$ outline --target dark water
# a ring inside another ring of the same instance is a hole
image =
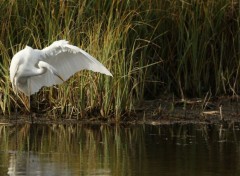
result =
[[[78,175],[99,175],[104,176],[111,175],[115,176],[122,175],[147,175],[153,176],[158,175],[176,176],[187,175],[217,175],[240,175],[240,129],[239,124],[217,125],[174,125],[152,126],[145,125],[127,126],[87,125],[35,125],[26,124],[15,126],[0,126],[0,175],[37,175],[41,176]]]

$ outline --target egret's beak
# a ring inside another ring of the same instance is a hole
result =
[[[64,80],[58,73],[54,72],[55,77],[56,76],[64,82]]]

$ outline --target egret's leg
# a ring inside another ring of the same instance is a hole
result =
[[[17,118],[18,114],[17,109],[17,102],[15,102],[15,119],[17,124]],[[16,94],[18,98],[18,93],[16,93]]]
[[[30,99],[31,95],[30,97],[31,93],[31,86],[30,88],[31,84],[31,79],[28,79],[28,90],[29,96],[28,97],[29,109],[30,115],[31,123],[33,123],[33,120],[31,110],[31,101],[30,103],[31,97]]]
[[[15,120],[17,120],[17,103],[15,101]]]
[[[16,140],[15,146],[16,144],[16,149],[18,149],[17,145],[18,147],[18,129],[17,131],[18,125],[18,120],[17,115],[18,117],[17,105],[17,101],[15,101],[15,108],[14,106],[15,110],[15,118],[14,116],[15,120],[15,125],[16,133],[15,137],[16,136],[15,142]],[[16,90],[15,94],[16,92],[16,97],[18,97],[18,93]]]
[[[15,118],[16,122],[15,127],[16,131],[16,135],[15,135],[16,137],[15,142],[16,140],[15,146],[16,144],[16,149],[18,149],[18,120],[17,115],[18,117],[17,104],[17,100],[15,103]],[[17,90],[16,92],[16,96],[19,97]]]
[[[29,103],[29,107],[30,117],[29,117],[31,121],[32,124],[33,122],[33,121],[31,109],[31,102],[30,104],[31,100],[31,97],[30,96],[28,97],[29,101],[28,99]]]

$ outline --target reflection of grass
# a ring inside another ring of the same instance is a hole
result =
[[[65,125],[24,125],[17,128],[13,127],[7,127],[1,130],[1,146],[0,150],[9,151],[7,150],[29,151],[39,153],[39,156],[45,154],[51,157],[51,161],[58,163],[69,161],[72,167],[78,170],[82,170],[87,173],[95,173],[99,168],[104,170],[107,172],[111,171],[112,175],[119,175],[119,173],[130,173],[131,165],[129,162],[129,157],[133,157],[140,154],[138,150],[139,142],[143,142],[143,130],[139,128],[134,129],[130,128],[103,126],[95,125],[97,126],[69,125],[65,126]]]
[[[87,72],[80,72],[66,83],[56,88],[44,88],[34,99],[36,103],[35,107],[54,115],[62,114],[84,116],[97,113],[105,117],[113,116],[120,120],[121,115],[132,110],[137,102],[143,99],[145,95],[155,98],[162,94],[164,90],[175,93],[183,98],[187,95],[194,96],[202,96],[210,90],[213,94],[226,93],[236,94],[239,90],[238,85],[240,64],[239,59],[239,20],[238,3],[234,1],[209,1],[205,2],[188,0],[184,1],[156,0],[114,1],[59,1],[55,0],[45,1],[34,0],[30,2],[25,0],[19,1],[0,1],[1,24],[0,45],[0,109],[5,114],[9,114],[16,100],[19,107],[27,103],[24,99],[14,95],[10,86],[8,69],[11,56],[27,44],[41,49],[55,40],[64,38],[81,47],[100,60],[113,74],[113,78]]]
[[[8,151],[29,152],[35,155],[39,160],[39,165],[43,165],[46,161],[61,166],[66,166],[68,169],[84,175],[97,175],[98,172],[105,173],[110,173],[110,175],[135,175],[144,171],[149,171],[149,167],[155,164],[153,173],[159,172],[159,161],[161,168],[167,166],[171,167],[171,159],[175,159],[181,170],[182,163],[183,151],[187,153],[188,162],[195,162],[197,158],[205,152],[210,152],[218,151],[220,146],[228,152],[231,144],[235,143],[237,147],[239,143],[238,135],[239,131],[238,127],[233,124],[229,124],[229,126],[204,124],[200,125],[179,125],[145,126],[131,126],[127,127],[102,125],[19,125],[18,127],[12,126],[0,126],[0,150],[5,151],[4,155],[0,155],[0,161],[6,166],[8,166]],[[206,163],[206,160],[200,159],[200,162]],[[227,140],[229,145],[226,145]]]

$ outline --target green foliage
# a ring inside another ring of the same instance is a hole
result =
[[[16,102],[19,107],[27,106],[22,95],[16,97],[10,86],[8,68],[12,56],[26,44],[35,48],[42,48],[59,39],[65,39],[85,50],[102,62],[113,74],[113,78],[98,74],[85,71],[78,73],[62,85],[51,88],[43,88],[38,94],[33,97],[35,104],[34,106],[51,115],[66,114],[68,118],[70,115],[76,115],[80,118],[97,113],[106,118],[114,116],[118,121],[122,115],[131,111],[138,102],[146,98],[156,98],[165,93],[173,92],[178,96],[201,96],[210,91],[214,94],[238,94],[239,70],[240,65],[239,56],[240,47],[239,30],[239,6],[238,1],[209,1],[192,0],[182,1],[158,0],[110,1],[106,0],[100,1],[73,0],[69,1],[47,0],[39,1],[13,0],[0,2],[0,18],[2,26],[0,37],[1,68],[0,75],[0,111],[6,114],[10,114]]]

